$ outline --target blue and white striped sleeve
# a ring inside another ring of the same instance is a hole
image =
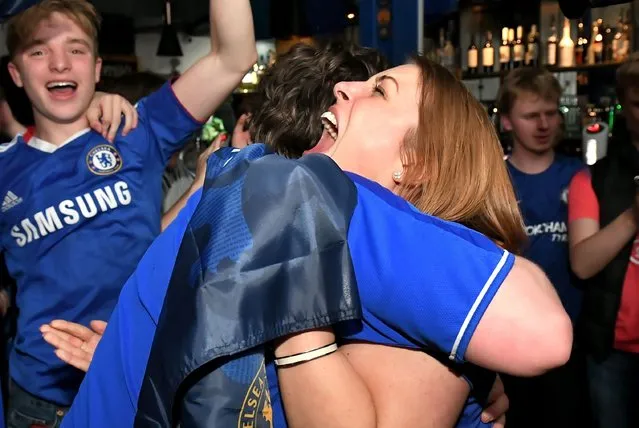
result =
[[[461,361],[466,351],[471,338],[475,331],[482,317],[490,303],[513,266],[515,256],[504,250],[496,265],[495,265],[490,275],[480,289],[470,288],[468,290],[471,296],[476,294],[476,297],[457,333],[453,345],[449,354],[449,359],[456,361]],[[462,306],[460,311],[465,312],[466,308]],[[491,264],[486,265],[489,269]]]

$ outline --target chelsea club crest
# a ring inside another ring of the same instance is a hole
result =
[[[120,170],[123,162],[121,156],[114,146],[106,144],[102,144],[95,147],[88,152],[86,160],[89,170],[96,175],[110,175]]]
[[[273,428],[273,413],[269,388],[268,379],[266,373],[264,359],[261,363],[256,374],[247,389],[240,412],[237,425],[238,428],[250,427],[253,428]]]

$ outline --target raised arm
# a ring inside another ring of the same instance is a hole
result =
[[[209,54],[199,60],[182,75],[173,85],[174,92],[187,111],[196,119],[203,121],[209,118],[220,104],[227,98],[256,60],[257,56],[250,0],[210,0],[210,22],[211,50]]]

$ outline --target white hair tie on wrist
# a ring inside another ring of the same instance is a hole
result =
[[[306,362],[317,359],[335,352],[339,348],[335,342],[328,345],[312,350],[307,351],[289,356],[278,358],[274,360],[275,365],[279,367],[284,367],[294,365],[302,362]]]

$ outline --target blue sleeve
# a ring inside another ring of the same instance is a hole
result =
[[[146,310],[156,324],[164,302],[165,294],[184,233],[202,196],[202,189],[198,189],[187,201],[185,206],[160,236],[166,235],[163,241],[167,242],[165,249],[155,256],[145,257],[149,260],[140,262],[138,269],[145,268],[138,274],[139,280],[138,290],[140,299]],[[157,237],[156,242],[161,239]]]
[[[180,102],[173,91],[171,83],[167,82],[158,90],[138,102],[137,107],[140,125],[146,130],[151,147],[148,152],[152,159],[166,164],[172,154],[182,147],[186,142],[188,137],[201,127],[204,123],[195,119]]]
[[[512,267],[514,256],[500,248],[486,237],[465,227],[418,213],[406,203],[390,203],[359,186],[358,208],[354,215],[349,232],[349,241],[366,321],[374,329],[402,344],[407,339],[415,346],[422,348],[434,348],[447,354],[452,361],[462,362],[469,342],[485,311]]]
[[[167,228],[151,245],[135,270],[124,286],[116,306],[108,322],[108,327],[97,348],[88,371],[73,402],[71,409],[62,422],[61,428],[101,428],[133,426],[138,398],[158,320],[176,257],[186,228],[201,197],[201,189],[189,198],[185,207]]]

